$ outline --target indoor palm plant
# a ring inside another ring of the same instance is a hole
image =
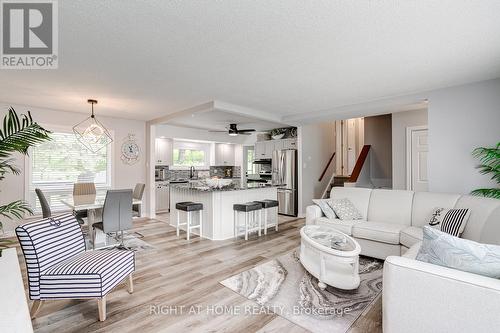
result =
[[[491,175],[491,179],[499,185],[495,188],[483,188],[474,190],[471,194],[476,195],[500,199],[500,142],[494,147],[482,147],[476,148],[473,152],[473,156],[479,159],[481,164],[477,166],[481,174],[487,175]]]
[[[20,174],[20,169],[13,164],[14,160],[11,155],[17,152],[27,156],[28,148],[38,143],[50,140],[50,132],[34,122],[29,111],[25,114],[19,116],[11,106],[0,125],[0,181],[4,179],[7,173]],[[0,206],[0,218],[23,218],[24,214],[33,214],[30,206],[24,200],[16,200],[16,201]],[[0,240],[0,255],[3,248],[7,247],[8,240]],[[0,229],[2,229],[2,224],[0,221]]]

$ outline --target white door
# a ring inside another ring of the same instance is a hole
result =
[[[410,150],[408,163],[410,168],[407,173],[409,177],[409,190],[418,191],[428,191],[428,165],[427,161],[428,157],[428,128],[410,128],[409,135],[408,134],[410,141],[408,145]]]

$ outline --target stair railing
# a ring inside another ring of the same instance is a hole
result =
[[[334,160],[334,158],[336,154],[336,152],[333,152],[326,165],[318,180],[318,182],[321,182],[325,176],[327,172],[327,171]],[[332,182],[333,182],[335,175],[335,170],[333,170],[331,174],[331,176],[322,194],[321,198],[325,198],[325,197],[327,194]]]
[[[329,159],[326,166],[325,167],[318,180],[318,182],[321,182],[327,171],[330,165],[333,160],[333,159],[335,156],[336,152],[333,152],[333,153]]]
[[[369,152],[371,145],[364,145],[360,153],[352,172],[348,182],[352,183],[356,182],[360,174]]]

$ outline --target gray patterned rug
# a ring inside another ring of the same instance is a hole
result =
[[[372,258],[360,257],[360,274],[361,282],[358,290],[346,291],[329,286],[323,291],[317,285],[317,279],[310,275],[300,264],[298,249],[294,251],[231,277],[220,282],[225,286],[298,325],[312,332],[318,333],[327,332],[331,333],[346,332],[364,311],[367,311],[379,295],[382,289],[382,274],[383,262]]]

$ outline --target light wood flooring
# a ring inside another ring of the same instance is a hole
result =
[[[176,237],[175,229],[168,224],[168,213],[155,220],[145,219],[134,221],[134,231],[144,235],[143,240],[153,246],[154,250],[138,252],[136,256],[136,271],[134,275],[134,294],[127,294],[125,282],[108,294],[107,305],[107,319],[103,322],[98,321],[97,300],[61,300],[44,302],[33,324],[35,332],[142,332],[306,332],[308,331],[275,314],[235,315],[227,313],[236,307],[254,306],[256,304],[223,286],[218,282],[290,251],[301,244],[299,230],[305,224],[303,219],[280,218],[282,223],[278,232],[270,231],[261,237],[253,236],[247,241],[243,239],[222,241],[200,240],[197,236],[187,242],[181,233],[181,238]],[[381,332],[381,300],[379,299],[367,313],[357,320],[350,332]],[[20,262],[23,272],[24,281],[26,286],[26,274],[23,258],[20,254]],[[210,314],[207,310],[219,311],[225,306],[227,310],[225,314]],[[199,313],[193,314],[187,313],[198,306],[203,310]]]

